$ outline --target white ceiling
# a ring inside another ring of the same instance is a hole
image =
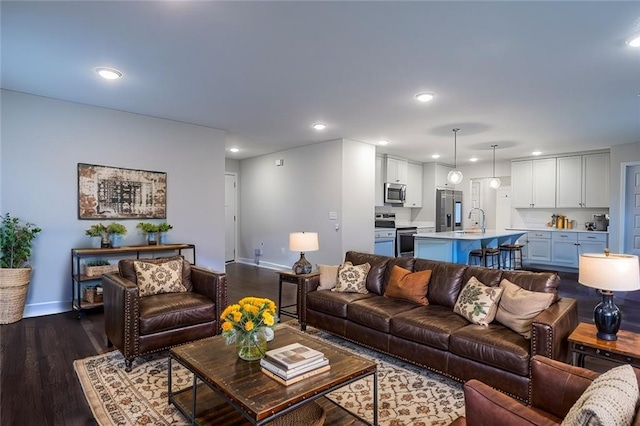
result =
[[[475,155],[482,161],[491,161],[491,144],[498,144],[497,160],[528,156],[534,148],[549,154],[606,148],[613,145],[640,142],[640,49],[629,48],[624,41],[640,28],[640,2],[265,2],[201,2],[179,1],[143,2],[1,1],[1,86],[6,89],[217,128],[228,132],[227,147],[238,146],[242,151],[227,156],[240,159],[340,137],[372,143],[387,138],[391,144],[380,150],[419,161],[430,161],[433,153],[443,154],[439,161],[453,163],[453,128],[458,126],[458,165]],[[113,66],[125,74],[119,81],[102,81],[93,70],[99,66]],[[412,98],[419,91],[435,91],[437,99],[424,105]],[[329,126],[320,133],[310,125],[320,120]]]

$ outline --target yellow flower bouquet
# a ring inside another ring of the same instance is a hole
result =
[[[222,334],[227,344],[236,343],[239,357],[246,360],[253,360],[262,358],[266,351],[266,344],[268,335],[273,335],[273,329],[278,320],[275,303],[268,298],[246,297],[235,304],[229,305],[223,312],[221,316],[222,324]]]

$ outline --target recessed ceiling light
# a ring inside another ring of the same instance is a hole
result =
[[[431,157],[431,158],[436,159],[440,158],[440,155],[438,154],[433,154]]]
[[[628,39],[627,38],[626,44],[630,46],[631,47],[640,47],[640,33],[636,33]]]
[[[472,162],[474,162],[478,161],[478,158],[477,157],[474,157],[470,158],[471,163]]]
[[[532,155],[537,156],[541,155],[543,153],[540,151],[534,151],[533,150]]]
[[[97,67],[99,68],[95,68],[95,71],[103,78],[111,80],[117,79],[122,77],[123,73],[115,69],[106,67]]]
[[[239,152],[239,148],[233,147],[234,148],[230,148],[230,152],[235,153]]]
[[[426,102],[430,101],[435,98],[435,93],[427,92],[422,92],[415,95],[414,96],[415,99],[421,102]]]
[[[387,140],[379,140],[378,143],[379,145],[383,145],[383,146],[388,144],[390,142]]]
[[[322,123],[315,123],[311,126],[316,130],[322,130],[326,128],[326,125]]]

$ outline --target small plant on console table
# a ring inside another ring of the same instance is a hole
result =
[[[114,222],[107,226],[107,233],[110,235],[111,245],[112,248],[118,248],[121,244],[121,240],[122,236],[127,234],[127,228],[123,225],[119,223]]]
[[[144,222],[140,222],[136,227],[140,230],[140,232],[146,235],[148,245],[156,245],[156,234],[159,229],[158,225],[151,223]]]
[[[89,228],[85,230],[85,234],[92,238],[92,248],[108,247],[109,243],[107,229],[107,227],[100,223],[96,224],[92,224]]]
[[[159,238],[159,244],[163,244],[162,245],[167,243],[167,232],[172,229],[173,229],[173,226],[166,222],[162,222],[158,224]]]

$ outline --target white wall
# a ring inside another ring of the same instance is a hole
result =
[[[335,140],[243,160],[240,162],[239,187],[239,230],[238,250],[240,258],[253,259],[255,249],[263,249],[263,255],[260,259],[261,264],[277,267],[290,267],[299,257],[299,253],[288,251],[288,237],[290,232],[303,231],[319,232],[320,251],[305,254],[312,264],[337,264],[341,262],[347,249],[373,251],[374,159],[374,148],[370,145],[352,141]],[[330,220],[328,212],[336,212],[338,220]],[[352,194],[354,201],[344,201],[345,193]],[[276,166],[276,160],[283,160],[283,166]],[[335,224],[341,225],[336,233]]]
[[[71,310],[70,248],[89,247],[89,240],[83,231],[96,221],[79,220],[77,205],[77,162],[167,172],[167,221],[175,227],[169,234],[169,241],[192,243],[197,247],[197,264],[217,270],[224,270],[224,207],[225,133],[219,130],[2,90],[1,189],[3,211],[34,223],[44,230],[35,241],[32,263],[34,269],[27,299],[26,317]],[[121,221],[129,229],[122,245],[142,244],[144,238],[134,229],[139,220]],[[113,221],[103,220],[105,224]]]
[[[240,161],[238,160],[226,158],[225,161],[225,171],[229,173],[234,173],[238,174],[240,170]]]

